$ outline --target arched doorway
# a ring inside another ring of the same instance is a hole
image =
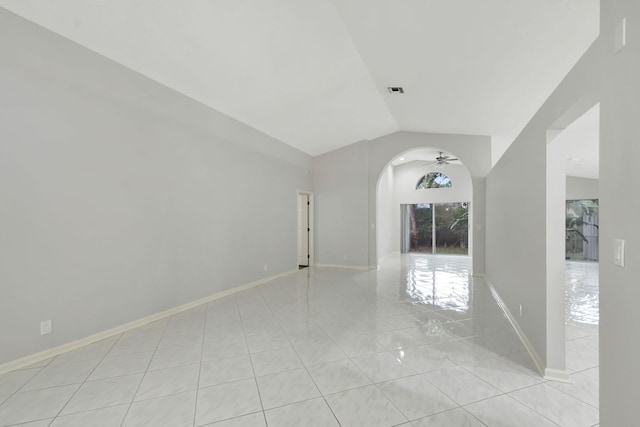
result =
[[[473,224],[473,181],[467,168],[454,154],[439,148],[417,148],[399,154],[389,161],[380,174],[376,191],[376,251],[378,261],[390,254],[417,251],[435,254],[440,253],[472,254],[473,228],[468,224]],[[455,160],[444,162],[434,161],[440,156]]]

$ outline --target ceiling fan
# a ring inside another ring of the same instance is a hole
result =
[[[443,152],[439,152],[439,154],[435,159],[434,161],[425,162],[424,164],[427,165],[435,164],[437,166],[442,166],[450,164],[450,162],[459,160],[458,158],[454,158],[450,156],[446,155],[443,155]]]

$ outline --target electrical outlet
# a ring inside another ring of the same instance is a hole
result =
[[[264,264],[264,272],[267,272],[268,270],[268,264]]]
[[[52,331],[52,321],[50,320],[45,320],[40,323],[40,329],[41,335],[43,335],[50,334]]]

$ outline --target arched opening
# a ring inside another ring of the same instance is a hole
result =
[[[442,154],[443,150],[434,148],[419,148],[398,154],[388,162],[379,176],[376,194],[376,252],[378,260],[395,253],[419,252],[434,254],[458,254],[471,256],[473,240],[472,220],[473,216],[473,182],[466,166],[456,159],[444,164],[433,161],[437,156]]]

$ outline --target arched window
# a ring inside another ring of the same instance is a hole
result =
[[[448,188],[452,187],[452,183],[449,177],[443,173],[437,172],[431,172],[421,177],[416,186],[416,189],[442,188]]]

